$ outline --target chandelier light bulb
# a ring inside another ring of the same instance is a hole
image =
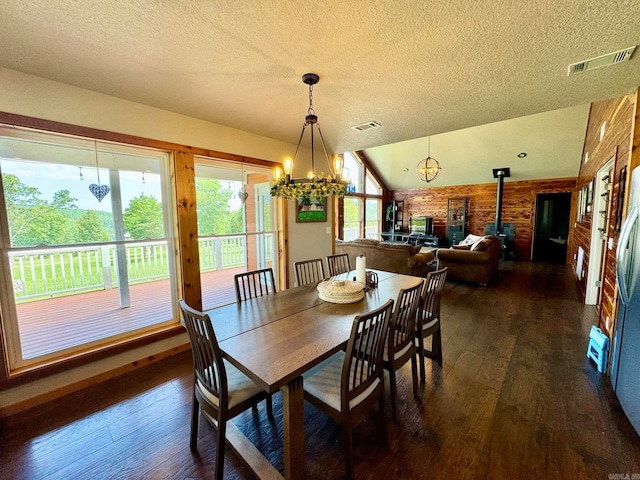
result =
[[[290,157],[286,157],[283,162],[284,166],[284,171],[286,175],[292,175],[293,165],[293,159]]]
[[[339,155],[334,155],[333,159],[334,173],[334,174],[337,180],[342,175],[344,164],[343,158]]]

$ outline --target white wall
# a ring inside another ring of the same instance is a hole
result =
[[[140,104],[7,69],[0,68],[0,111],[19,114],[33,117],[181,144],[280,162],[284,156],[293,154],[295,146],[287,143]]]
[[[290,200],[287,211],[288,215],[289,233],[289,261],[290,285],[293,287],[296,281],[294,262],[299,261],[317,258],[322,258],[324,263],[325,274],[328,274],[326,261],[325,257],[332,254],[333,248],[332,228],[334,213],[333,203],[329,196],[327,210],[327,222],[296,223],[295,218],[296,214],[295,201]]]
[[[207,122],[170,112],[6,69],[0,68],[0,111],[159,140],[279,162],[284,156],[293,154],[295,145]],[[184,344],[188,341],[184,334],[34,382],[0,392],[0,409],[19,402],[109,371]],[[289,221],[289,241],[290,257],[292,261],[331,254],[331,235],[326,233],[326,227],[331,227],[332,211],[328,222],[319,224],[297,224],[292,216]]]

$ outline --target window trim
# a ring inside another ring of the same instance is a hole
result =
[[[366,158],[364,152],[360,151],[348,152],[360,167],[360,183],[359,188],[360,192],[352,192],[345,195],[345,197],[338,199],[337,211],[343,213],[336,215],[336,221],[337,225],[336,232],[339,238],[344,238],[344,198],[354,198],[358,199],[362,202],[359,238],[364,238],[366,234],[366,200],[371,199],[380,200],[381,204],[379,209],[378,220],[379,225],[382,226],[382,208],[385,199],[388,193],[386,186],[381,180],[375,169],[372,168]],[[366,181],[368,175],[374,183],[378,185],[382,192],[381,194],[366,194]]]
[[[189,230],[196,221],[190,222],[185,214],[186,208],[177,201],[189,196],[191,185],[183,180],[190,175],[193,183],[193,159],[194,155],[224,159],[239,163],[274,168],[278,163],[263,159],[255,158],[130,135],[6,112],[0,112],[0,123],[10,126],[22,127],[50,132],[113,142],[121,144],[164,150],[170,152],[169,167],[172,181],[170,188],[172,194],[169,199],[173,210],[173,229],[178,232],[174,238],[177,243],[184,237],[194,234]],[[4,327],[0,326],[0,387],[9,388],[35,381],[63,371],[82,366],[168,338],[183,334],[185,330],[179,323],[131,338],[124,339],[111,345],[88,350],[66,358],[27,367],[21,370],[9,370]],[[185,277],[192,278],[185,267],[189,265],[178,248],[177,263],[177,280],[179,289],[186,298]],[[0,235],[7,236],[7,232],[0,227]],[[4,207],[4,194],[0,203],[0,207]],[[176,348],[174,352],[179,354],[180,348]],[[198,290],[201,283],[197,282]]]
[[[109,246],[119,253],[115,270],[119,271],[118,290],[120,305],[129,306],[129,288],[130,280],[123,265],[126,247],[129,243],[124,237],[123,211],[120,196],[120,178],[129,167],[157,169],[162,213],[163,237],[152,240],[166,244],[169,281],[168,317],[147,326],[132,328],[119,333],[98,338],[74,346],[62,346],[56,342],[49,342],[56,350],[27,357],[22,347],[26,338],[20,335],[20,320],[17,309],[18,304],[12,288],[12,254],[37,254],[43,245],[15,246],[9,238],[3,238],[2,248],[3,254],[0,267],[9,281],[4,283],[1,295],[5,308],[2,326],[6,332],[4,342],[6,367],[10,374],[74,357],[80,353],[108,346],[168,327],[179,325],[179,312],[176,295],[178,279],[177,259],[169,253],[177,250],[177,243],[174,233],[175,218],[170,169],[171,152],[163,150],[112,142],[101,142],[101,149],[116,156],[127,155],[135,157],[114,165],[108,172],[111,188],[111,206],[115,238],[106,242],[74,243],[49,245],[50,251],[73,251],[79,247]],[[55,161],[57,149],[62,148],[65,159],[73,156],[75,149],[80,148],[92,155],[93,148],[98,149],[97,142],[83,137],[23,128],[3,128],[3,134],[9,139],[23,139],[33,145],[46,145],[47,154],[37,161],[43,165],[65,168],[73,163]],[[3,216],[0,221],[4,231],[10,232],[8,216]],[[132,165],[136,157],[143,158],[145,163]],[[83,304],[84,300],[78,297],[78,303]],[[50,155],[54,160],[46,160]]]

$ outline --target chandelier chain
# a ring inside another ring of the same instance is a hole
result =
[[[309,105],[308,114],[311,115],[315,115],[315,112],[313,106],[313,85],[309,85]]]

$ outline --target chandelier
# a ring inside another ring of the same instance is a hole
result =
[[[343,165],[343,158],[338,155],[333,155],[333,162],[329,161],[329,156],[313,105],[313,86],[319,82],[319,75],[312,73],[303,74],[302,81],[309,87],[309,108],[293,158],[289,157],[285,158],[283,163],[284,173],[280,167],[276,167],[274,180],[271,189],[271,195],[293,200],[299,200],[303,198],[321,199],[330,195],[345,196],[349,182],[342,177]],[[311,170],[307,173],[307,177],[303,179],[292,179],[293,167],[298,155],[306,128],[310,126],[311,154]],[[330,173],[326,175],[323,171],[317,175],[315,168],[314,129],[318,132]]]
[[[428,154],[427,158],[420,161],[417,166],[417,174],[420,179],[428,183],[436,179],[439,175],[441,171],[441,167],[438,161],[434,158],[430,156],[430,136],[428,142]]]

